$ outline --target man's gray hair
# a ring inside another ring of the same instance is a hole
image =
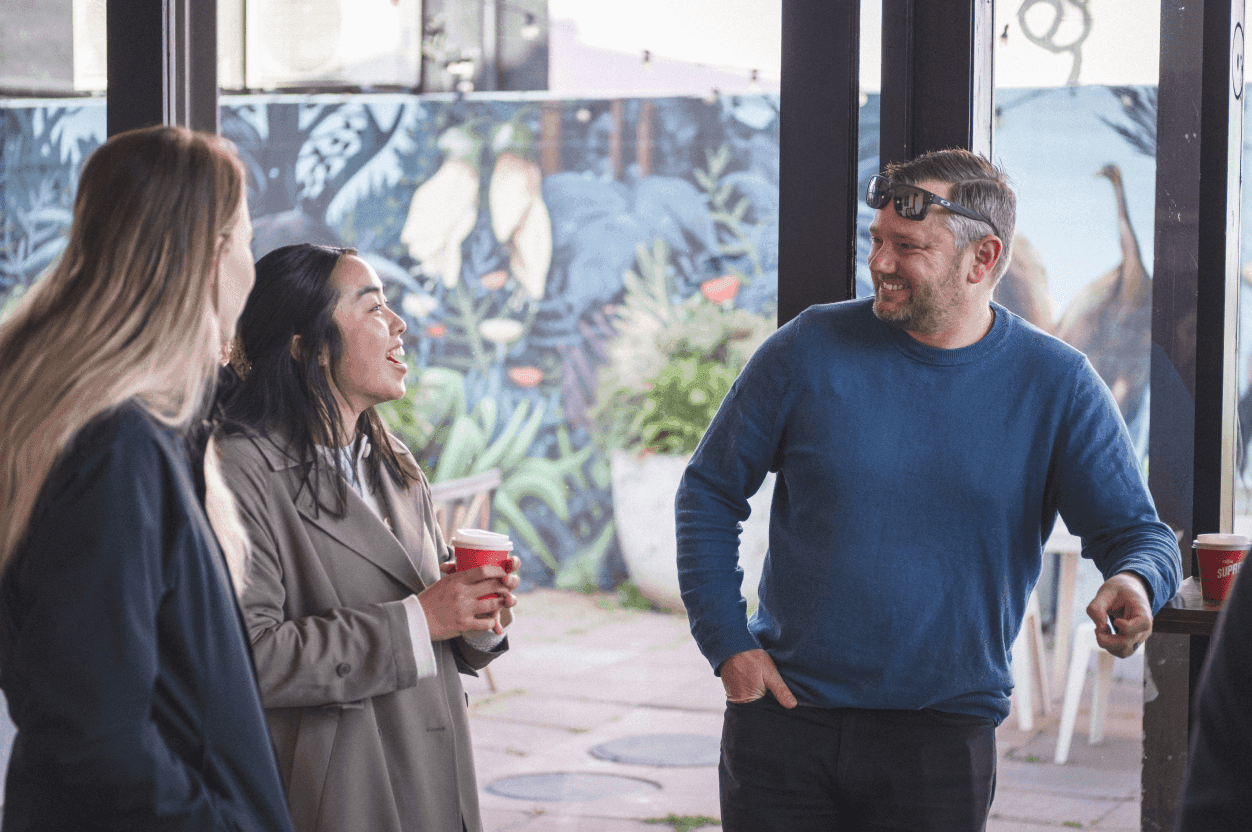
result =
[[[954,148],[929,152],[910,161],[888,165],[885,174],[892,184],[916,184],[928,180],[946,182],[952,185],[950,200],[982,214],[990,219],[1000,231],[1003,251],[994,273],[992,285],[998,282],[1009,266],[1015,229],[1016,197],[1008,176],[983,156],[964,149]],[[987,235],[989,229],[986,223],[950,212],[945,212],[945,219],[959,251]]]

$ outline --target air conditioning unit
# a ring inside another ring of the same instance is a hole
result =
[[[107,45],[106,0],[73,0],[72,8],[73,68],[73,88],[79,92],[103,92],[107,86]]]
[[[246,87],[253,89],[339,85],[416,87],[420,79],[422,0],[245,0]]]

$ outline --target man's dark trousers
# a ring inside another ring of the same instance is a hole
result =
[[[870,832],[881,830],[977,832],[984,830],[994,792],[996,767],[995,722],[989,718],[926,710],[915,711],[842,708],[831,709],[802,706],[787,710],[770,695],[747,704],[727,704],[719,769],[723,831],[728,832]]]

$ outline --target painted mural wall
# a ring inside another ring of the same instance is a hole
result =
[[[577,588],[613,587],[627,577],[617,541],[610,460],[613,450],[690,452],[750,350],[772,330],[777,281],[777,101],[766,97],[595,101],[435,100],[395,95],[224,99],[221,132],[234,141],[247,166],[257,256],[286,243],[306,241],[355,247],[376,267],[407,326],[406,357],[412,366],[408,396],[386,407],[386,418],[416,452],[433,483],[498,469],[503,479],[493,498],[493,523],[513,537],[528,582]],[[0,303],[10,303],[56,258],[69,222],[77,168],[104,137],[104,103],[48,102],[0,110],[4,126]]]
[[[434,483],[499,468],[492,523],[513,537],[529,584],[608,589],[627,579],[630,539],[648,527],[672,522],[672,497],[683,455],[689,454],[747,356],[774,327],[777,288],[778,100],[769,96],[608,100],[549,100],[353,95],[224,98],[221,125],[247,164],[257,257],[282,244],[305,241],[354,246],[375,266],[406,325],[406,357],[413,370],[406,399],[384,407],[386,418],[416,452]],[[1013,268],[998,291],[999,301],[1087,352],[1109,385],[1145,454],[1154,184],[1154,88],[1086,88],[1001,91],[994,153],[1019,186],[1019,231]],[[0,106],[0,314],[58,255],[68,225],[77,171],[85,155],[105,139],[105,111],[101,101],[44,101]],[[879,165],[872,139],[861,146],[860,188]],[[862,106],[862,136],[877,136],[877,96]],[[870,211],[862,205],[859,219],[865,252]],[[862,253],[857,294],[870,292]],[[663,544],[645,542],[661,560],[673,557]]]

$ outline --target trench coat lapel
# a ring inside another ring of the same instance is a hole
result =
[[[324,509],[319,509],[310,488],[302,485],[305,465],[283,450],[267,437],[259,437],[253,440],[274,470],[283,473],[297,510],[305,522],[320,529],[343,546],[379,568],[415,593],[421,592],[427,585],[421,578],[397,536],[390,533],[353,489],[347,489],[347,504],[343,518],[336,518]]]
[[[436,582],[440,576],[439,570],[440,554],[429,530],[435,528],[435,519],[426,517],[428,506],[414,497],[414,493],[401,491],[389,476],[382,478],[382,497],[392,521],[394,534],[417,567],[420,578],[428,586]],[[392,448],[402,459],[402,464],[410,464],[414,469],[418,466],[406,447],[402,443],[392,440]]]

